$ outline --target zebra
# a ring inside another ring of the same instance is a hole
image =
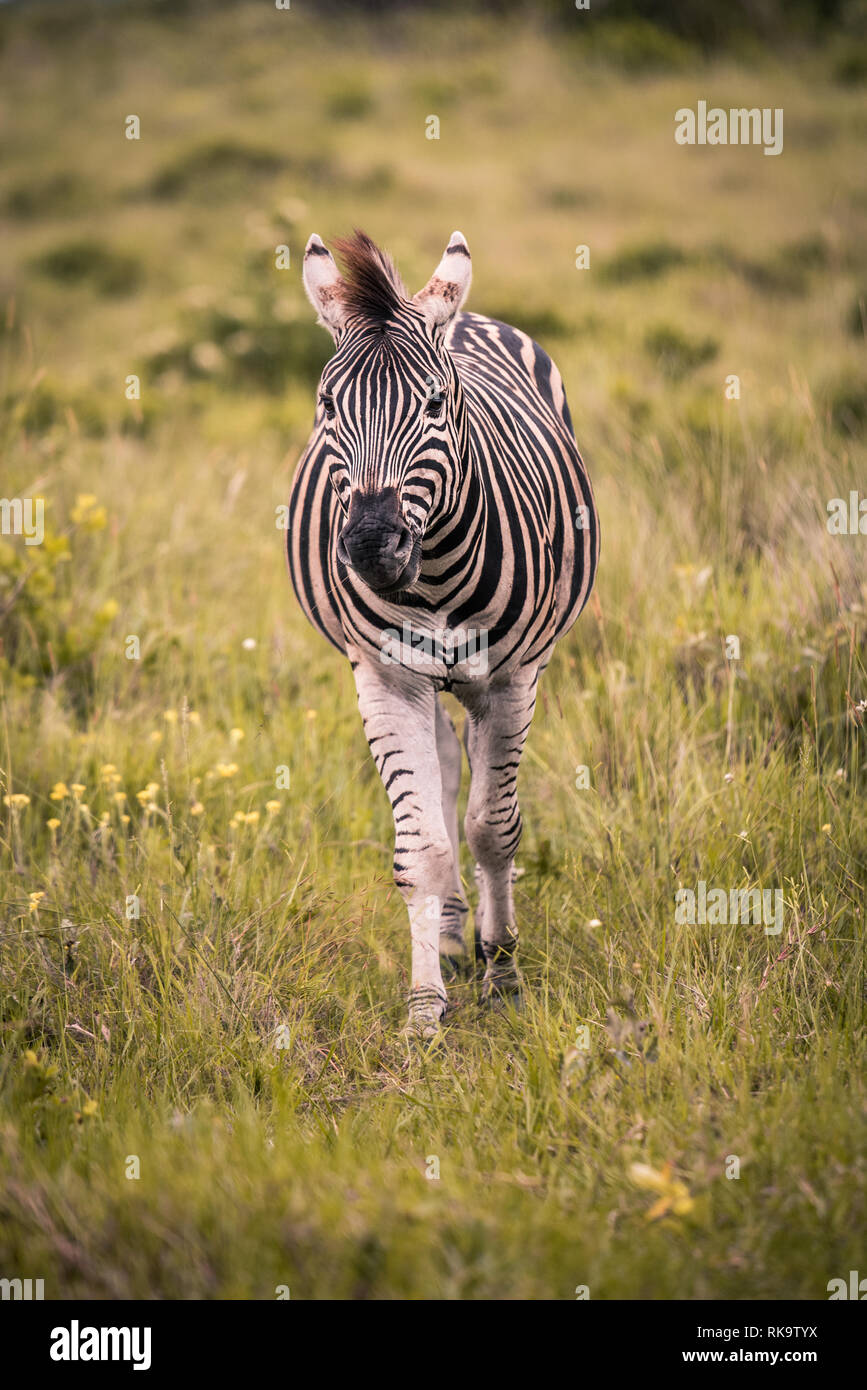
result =
[[[479,893],[474,934],[485,963],[481,1000],[496,1006],[521,1003],[513,893],[514,859],[523,828],[516,793],[518,767],[535,708],[537,685],[557,642],[575,623],[591,592],[598,563],[599,523],[588,473],[578,451],[561,375],[549,356],[524,331],[462,308],[472,278],[466,238],[456,230],[425,288],[410,297],[390,256],[359,230],[333,242],[343,270],[317,234],[310,236],[303,259],[304,290],[336,347],[322,373],[312,433],[295,470],[288,515],[287,552],[290,577],[301,608],[315,628],[349,658],[368,744],[391,804],[394,823],[394,879],[408,910],[412,950],[408,1032],[430,1037],[438,1032],[448,1003],[441,966],[466,960],[465,924],[468,908],[459,870],[458,798],[462,766],[461,741],[438,695],[451,691],[466,711],[464,740],[472,779],[464,824]]]

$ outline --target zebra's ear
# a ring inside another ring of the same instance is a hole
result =
[[[306,293],[318,315],[318,322],[327,328],[336,340],[345,323],[345,309],[341,292],[343,281],[334,259],[317,234],[313,234],[309,239],[304,252],[302,276]]]
[[[462,233],[455,231],[437,268],[425,287],[414,296],[413,302],[423,309],[429,321],[435,325],[443,326],[449,323],[461,307],[470,288],[472,270],[469,248]]]

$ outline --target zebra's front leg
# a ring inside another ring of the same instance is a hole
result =
[[[394,878],[408,909],[411,938],[411,986],[408,1030],[427,1036],[434,1035],[445,1011],[447,1000],[440,967],[440,932],[444,908],[453,893],[457,868],[443,812],[442,785],[436,733],[436,696],[430,681],[397,665],[379,665],[369,658],[353,659],[359,705],[370,748],[391,803],[395,827]]]
[[[532,679],[517,680],[500,687],[492,687],[467,703],[468,717],[467,745],[471,769],[471,784],[465,824],[466,836],[477,865],[481,946],[486,965],[481,1000],[489,1003],[505,997],[519,1000],[521,985],[516,959],[518,937],[513,904],[513,865],[522,830],[516,787],[519,764],[535,707],[537,676],[534,672]]]

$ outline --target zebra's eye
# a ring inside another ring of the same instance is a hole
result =
[[[324,409],[325,414],[328,419],[333,419],[335,416],[335,409],[333,397],[327,393],[320,394],[320,402]]]
[[[439,396],[431,396],[426,400],[424,408],[424,413],[427,417],[437,419],[441,418],[443,413],[445,402],[444,395],[440,394]]]

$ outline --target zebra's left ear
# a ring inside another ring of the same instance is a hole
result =
[[[329,330],[336,341],[345,323],[345,308],[341,294],[342,278],[333,257],[316,233],[309,238],[304,255],[302,277],[306,293],[318,315],[318,321]]]
[[[472,272],[469,248],[462,233],[455,231],[437,268],[425,287],[413,297],[413,302],[423,309],[430,323],[443,327],[449,323],[461,307],[469,290]]]

